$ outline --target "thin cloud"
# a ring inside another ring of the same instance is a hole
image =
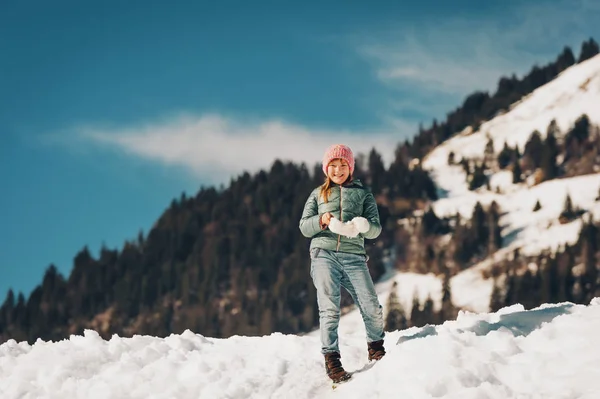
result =
[[[475,90],[494,90],[499,78],[514,73],[522,76],[536,63],[545,64],[557,55],[563,45],[571,45],[577,56],[581,41],[587,39],[600,11],[597,3],[589,0],[547,3],[543,2],[513,8],[502,15],[476,19],[456,18],[430,21],[416,28],[404,27],[400,30],[384,30],[366,35],[332,39],[332,44],[351,44],[361,57],[371,65],[374,75],[382,85],[380,93],[388,99],[387,105],[377,110],[381,123],[376,128],[363,131],[314,128],[278,119],[252,120],[215,114],[177,117],[168,121],[130,128],[79,128],[80,136],[110,148],[116,148],[140,158],[161,162],[166,165],[183,167],[205,180],[212,175],[211,182],[224,181],[244,170],[253,171],[268,168],[276,158],[310,165],[319,162],[322,151],[333,142],[346,142],[357,152],[368,153],[374,146],[389,164],[397,144],[414,135],[420,122],[439,117],[459,105],[465,95]]]
[[[490,82],[496,81],[508,68],[505,61],[500,63],[485,55],[474,56],[469,59],[456,56],[446,48],[443,52],[433,50],[435,46],[420,43],[416,36],[403,45],[401,50],[380,45],[365,47],[362,51],[365,55],[379,61],[379,65],[376,71],[376,76],[384,83],[399,89],[422,90],[426,92],[440,92],[444,94],[464,95],[476,88],[482,89],[490,87]]]
[[[582,40],[587,39],[600,17],[600,8],[597,3],[589,0],[576,1],[542,2],[514,7],[502,16],[477,17],[477,19],[454,17],[432,20],[421,25],[417,28],[403,27],[399,30],[380,33],[376,37],[362,38],[357,47],[358,53],[372,64],[376,77],[385,85],[403,92],[412,91],[417,98],[423,93],[440,93],[458,99],[475,90],[494,91],[500,77],[512,74],[523,75],[535,64],[544,64],[552,60],[560,52],[561,46],[571,45],[576,54]]]
[[[210,177],[213,182],[222,182],[245,171],[255,172],[270,167],[275,159],[300,163],[304,162],[310,167],[319,162],[326,147],[334,143],[341,142],[348,144],[357,153],[367,154],[374,146],[381,155],[386,163],[391,162],[398,143],[408,136],[407,132],[402,133],[402,129],[410,129],[410,133],[415,132],[416,126],[396,121],[395,125],[387,131],[375,132],[359,132],[318,129],[312,129],[280,120],[252,121],[228,118],[218,114],[212,114],[199,117],[188,116],[176,118],[170,121],[153,125],[125,129],[109,130],[87,127],[78,129],[80,136],[96,143],[120,149],[130,154],[150,160],[158,161],[166,165],[184,167],[195,175],[204,179]]]

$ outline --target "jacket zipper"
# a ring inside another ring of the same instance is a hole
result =
[[[342,195],[343,189],[342,191],[342,187],[340,184],[340,222],[344,223],[343,222],[343,218],[342,201]],[[336,250],[336,252],[339,252],[340,243],[341,239],[341,235],[338,234],[338,240]]]

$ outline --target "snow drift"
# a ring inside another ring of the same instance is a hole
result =
[[[347,329],[348,316],[342,318],[341,352],[345,368],[355,374],[351,380],[333,390],[325,374],[317,332],[303,336],[276,334],[262,337],[233,337],[226,339],[207,338],[189,331],[164,338],[141,336],[103,340],[93,331],[58,342],[37,342],[33,345],[8,341],[0,346],[0,395],[3,399],[24,398],[312,398],[320,397],[367,398],[377,397],[428,398],[596,398],[600,388],[600,349],[596,343],[600,324],[600,297],[587,306],[565,303],[544,306],[526,311],[517,305],[489,314],[461,313],[456,321],[388,333],[386,339],[388,354],[380,362],[368,364],[364,328]]]

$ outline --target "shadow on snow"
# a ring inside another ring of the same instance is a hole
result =
[[[475,333],[478,336],[483,336],[493,331],[501,330],[510,331],[515,337],[520,336],[526,336],[546,323],[551,321],[558,316],[570,313],[570,309],[574,306],[572,303],[564,303],[557,306],[547,307],[521,311],[505,314],[500,314],[498,322],[491,322],[484,320],[478,320],[470,327],[465,329],[461,328],[455,330],[460,333],[465,332]],[[413,339],[439,335],[435,326],[427,325],[420,329],[417,333],[407,336],[400,337],[397,344],[409,341]]]

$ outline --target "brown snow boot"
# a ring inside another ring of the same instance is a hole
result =
[[[384,344],[384,340],[378,340],[380,341],[376,341],[368,343],[368,359],[369,361],[374,360],[380,360],[386,353],[383,344]]]
[[[337,352],[330,352],[325,354],[325,367],[327,374],[335,384],[347,380],[352,376],[344,370],[341,363],[340,358],[340,354]]]

